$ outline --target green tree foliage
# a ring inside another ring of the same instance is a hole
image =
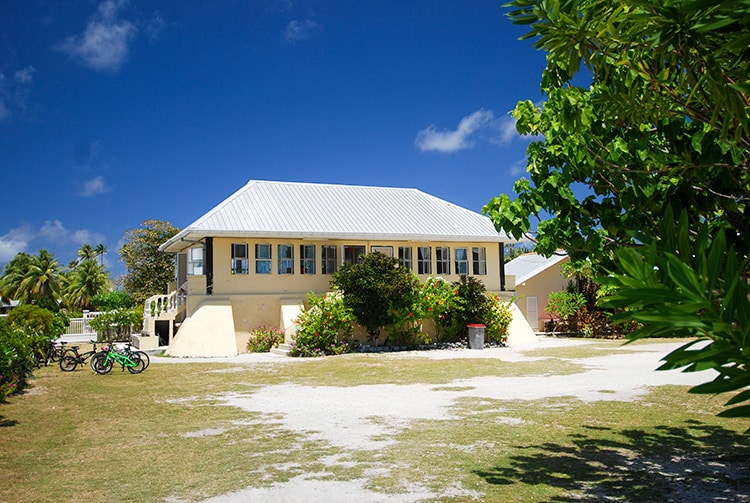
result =
[[[420,285],[419,281],[413,273],[400,265],[399,260],[380,253],[373,253],[364,256],[358,263],[345,265],[333,275],[332,285],[343,293],[343,304],[352,311],[357,320],[367,331],[371,342],[377,341],[382,328],[398,324],[401,320],[399,313],[413,308],[418,299]]]
[[[174,260],[172,255],[159,251],[158,247],[179,231],[168,222],[156,220],[146,220],[140,227],[128,230],[124,237],[124,243],[120,249],[120,255],[127,268],[123,283],[124,289],[133,299],[136,304],[142,304],[150,296],[166,292],[169,283],[174,281]]]
[[[644,324],[635,337],[673,334],[703,336],[709,342],[698,351],[686,347],[666,357],[667,367],[691,370],[715,369],[719,376],[696,391],[731,391],[750,384],[746,359],[748,317],[737,306],[747,301],[747,259],[750,249],[748,206],[750,183],[750,3],[695,0],[624,1],[518,0],[511,2],[513,22],[530,26],[526,38],[534,38],[537,47],[547,52],[547,68],[542,76],[543,108],[521,101],[514,111],[519,132],[544,138],[528,146],[528,179],[519,180],[513,188],[519,197],[497,196],[484,209],[496,223],[518,238],[530,230],[532,218],[551,216],[538,224],[537,252],[548,254],[562,246],[575,262],[588,256],[597,270],[613,270],[617,294],[609,304],[627,310],[624,316]],[[586,89],[574,84],[589,75],[592,83]],[[750,416],[749,408],[737,408],[730,413]],[[749,399],[742,391],[731,404]],[[578,74],[583,64],[588,71],[585,77]],[[683,215],[678,226],[672,215]]]
[[[98,264],[94,259],[81,261],[68,275],[65,293],[66,302],[69,308],[80,310],[88,310],[92,309],[93,299],[97,296],[111,289],[112,285],[108,274],[102,265]]]
[[[516,200],[502,194],[490,202],[484,210],[500,226],[519,238],[530,230],[533,218],[551,216],[538,224],[537,252],[550,255],[558,246],[569,251],[574,262],[589,256],[596,265],[610,265],[612,248],[634,244],[630,231],[644,231],[653,235],[669,202],[677,213],[686,208],[694,222],[706,220],[733,232],[731,238],[748,244],[745,204],[749,191],[748,79],[750,64],[747,55],[750,9],[747,3],[710,3],[701,1],[611,2],[598,0],[585,2],[520,0],[510,5],[517,8],[510,16],[515,22],[530,24],[529,38],[536,38],[536,46],[548,52],[548,64],[541,80],[546,99],[541,109],[522,101],[513,112],[519,132],[544,138],[528,146],[528,178],[515,183]],[[582,63],[588,67],[592,81],[588,89],[571,84]]]
[[[31,256],[26,253],[20,252],[6,265],[3,276],[0,279],[0,295],[4,301],[17,300],[17,293],[22,282],[31,264]]]
[[[676,225],[669,207],[662,228],[663,232],[658,238],[641,234],[645,246],[618,250],[618,260],[624,272],[604,279],[617,292],[606,300],[606,305],[624,310],[619,318],[624,321],[632,319],[642,323],[642,328],[634,333],[633,338],[675,336],[698,338],[666,356],[662,369],[684,368],[688,371],[714,370],[718,373],[714,380],[693,388],[690,392],[711,394],[739,391],[725,405],[734,407],[718,414],[729,417],[750,417],[750,355],[747,350],[750,344],[750,285],[747,280],[748,257],[741,259],[722,229],[710,240],[708,225],[702,226],[697,237],[690,236],[689,217],[683,212]]]
[[[125,309],[132,308],[134,305],[133,299],[126,292],[118,290],[114,290],[96,295],[92,299],[93,308],[99,311],[110,311],[118,309]]]
[[[22,257],[19,262],[19,266],[25,264],[26,268],[20,281],[17,285],[16,290],[10,293],[15,299],[27,303],[33,303],[54,311],[59,310],[59,301],[62,292],[64,279],[61,268],[54,256],[43,248],[38,255],[31,256],[28,262]]]

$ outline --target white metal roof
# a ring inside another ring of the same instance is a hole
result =
[[[511,260],[505,264],[505,271],[506,275],[515,275],[515,284],[519,285],[525,282],[549,268],[567,259],[568,255],[557,254],[549,257],[545,257],[536,253],[526,253]]]
[[[161,246],[162,251],[176,252],[190,246],[190,241],[197,241],[206,237],[238,237],[346,239],[440,241],[513,242],[503,233],[498,233],[489,218],[415,189],[251,180],[244,186]]]

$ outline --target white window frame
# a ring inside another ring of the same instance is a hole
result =
[[[450,247],[435,247],[436,274],[441,275],[450,275]]]
[[[300,247],[300,274],[315,274],[316,262],[316,249],[315,245],[301,244]]]
[[[247,243],[231,243],[231,274],[248,274],[249,272],[248,268],[249,264],[248,257],[248,247]]]
[[[418,274],[425,274],[427,275],[432,274],[432,248],[428,246],[421,246],[417,248],[418,254],[417,260],[418,270]]]
[[[401,264],[403,266],[409,270],[413,270],[413,254],[412,256],[413,251],[411,247],[400,246],[398,249],[398,257]]]
[[[455,273],[459,275],[468,275],[469,271],[468,248],[461,247],[454,249],[454,261]]]
[[[195,276],[204,274],[204,246],[197,246],[186,249],[186,272],[187,276]]]
[[[336,245],[321,245],[321,273],[329,275],[335,273],[337,269],[337,257],[338,253]]]
[[[278,274],[294,274],[294,246],[290,244],[278,244]]]
[[[486,247],[472,247],[472,275],[487,275],[486,252]]]
[[[255,243],[255,274],[269,275],[272,274],[272,245],[269,243]]]

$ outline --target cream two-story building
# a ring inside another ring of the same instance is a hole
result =
[[[423,281],[432,275],[455,281],[463,274],[478,277],[490,291],[502,292],[506,290],[503,262],[504,244],[512,240],[498,231],[487,217],[415,189],[265,181],[251,181],[160,246],[160,250],[176,255],[176,278],[169,295],[153,297],[146,304],[145,330],[157,333],[174,356],[220,356],[237,354],[245,346],[241,336],[260,323],[284,328],[288,340],[294,334],[294,322],[309,292],[329,292],[332,275],[344,264],[352,263],[364,254],[380,252],[397,258]]]

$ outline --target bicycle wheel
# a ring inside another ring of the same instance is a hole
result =
[[[70,372],[75,370],[78,364],[78,361],[76,357],[71,355],[66,355],[60,360],[59,365],[61,370],[66,372]]]
[[[132,374],[137,374],[142,372],[145,368],[145,364],[144,360],[142,360],[138,354],[134,354],[129,357],[135,365],[134,366],[128,365],[127,366],[128,371]]]
[[[149,367],[150,361],[150,359],[149,354],[143,351],[136,351],[134,354],[141,358],[144,362],[145,365],[143,369],[144,370]]]
[[[99,353],[92,357],[91,364],[92,368],[96,373],[101,374],[105,374],[109,373],[112,369],[114,361],[113,359],[108,358],[107,353]]]

